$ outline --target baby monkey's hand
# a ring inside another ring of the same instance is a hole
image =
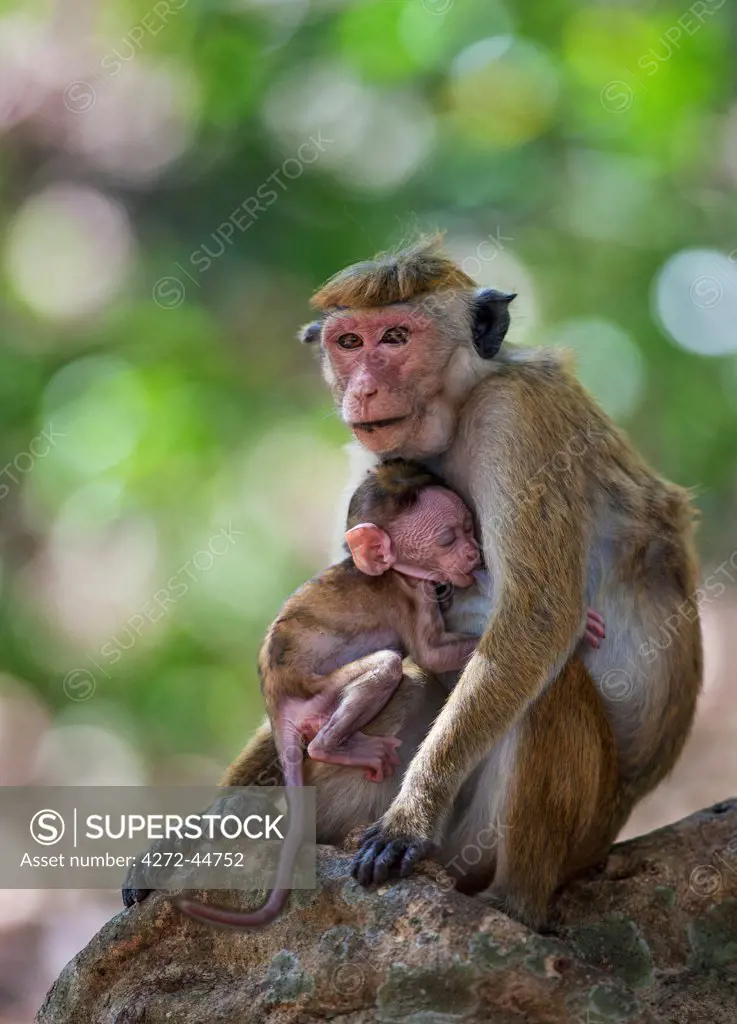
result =
[[[584,635],[585,640],[593,647],[597,649],[600,647],[601,641],[605,638],[606,634],[604,619],[593,609],[588,609],[586,617],[586,627]]]

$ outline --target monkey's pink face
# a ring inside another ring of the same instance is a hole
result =
[[[438,408],[443,353],[431,317],[414,306],[395,305],[374,309],[349,311],[330,315],[323,329],[322,344],[327,361],[324,374],[340,407],[343,420],[367,449],[378,454],[399,453],[409,455],[430,454],[445,447],[454,424],[449,424],[447,411]]]
[[[474,534],[474,523],[469,509],[455,492],[439,487],[427,487],[421,493],[415,506],[397,518],[389,529],[397,570],[406,565],[424,571],[436,582],[450,583],[458,587],[469,587],[474,581],[472,573],[481,566],[480,550]]]

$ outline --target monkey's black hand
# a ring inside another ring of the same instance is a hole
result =
[[[142,902],[154,890],[148,889],[144,889],[128,888],[124,887],[121,891],[122,895],[122,899],[125,907],[130,907],[137,903]]]
[[[351,871],[352,877],[365,887],[382,884],[391,876],[407,877],[411,874],[416,864],[433,852],[434,844],[428,840],[410,836],[389,838],[380,821],[366,831],[352,865]]]

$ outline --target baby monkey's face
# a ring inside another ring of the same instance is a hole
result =
[[[388,531],[391,539],[397,566],[408,565],[423,570],[434,580],[440,583],[450,583],[458,587],[469,587],[474,581],[472,573],[481,566],[480,550],[474,535],[474,526],[471,513],[457,493],[441,487],[428,487],[422,491],[415,506],[398,517]]]

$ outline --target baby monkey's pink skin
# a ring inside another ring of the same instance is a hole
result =
[[[424,669],[437,674],[462,670],[477,644],[478,637],[447,632],[433,585],[447,583],[460,588],[469,587],[482,563],[471,514],[457,493],[440,486],[429,486],[420,491],[414,506],[398,515],[386,530],[372,523],[361,523],[348,531],[345,538],[352,556],[308,582],[290,597],[266,637],[259,658],[263,692],[288,787],[302,787],[304,748],[313,760],[365,769],[365,778],[381,783],[400,761],[395,752],[402,742],[394,737],[368,735],[360,730],[377,716],[395,692],[403,676],[402,657],[409,656]],[[252,913],[230,911],[175,897],[173,902],[185,913],[201,922],[240,928],[262,926],[275,918],[287,898],[304,828],[302,801],[290,800],[290,826],[278,864],[276,884],[262,908]],[[603,620],[594,611],[587,614],[585,638],[596,647],[604,635]]]
[[[386,532],[371,523],[358,524],[345,535],[356,565],[361,571],[370,575],[379,575],[391,568],[404,575],[434,583],[448,583],[463,589],[474,583],[473,572],[481,566],[479,546],[474,535],[474,526],[471,512],[456,493],[440,486],[428,486],[421,491],[414,507],[398,516]]]
[[[414,506],[398,515],[387,531],[366,522],[349,531],[345,538],[353,555],[308,582],[289,599],[267,634],[259,659],[263,693],[288,788],[303,786],[303,747],[314,760],[364,769],[367,778],[378,783],[391,774],[399,761],[395,752],[401,741],[393,737],[369,736],[361,731],[385,706],[401,682],[405,655],[431,673],[460,672],[475,649],[478,638],[447,632],[432,583],[451,583],[462,588],[470,585],[481,562],[470,513],[458,496],[444,488],[430,487],[420,492]],[[304,828],[301,800],[290,800],[290,825],[278,866],[276,883],[265,904],[255,913],[232,912],[175,897],[174,903],[188,915],[204,922],[239,928],[261,926],[276,917],[287,897]]]
[[[475,648],[475,638],[447,632],[432,584],[447,583],[466,588],[474,582],[472,572],[480,567],[481,561],[470,512],[457,494],[443,487],[430,486],[421,491],[414,506],[396,517],[387,531],[371,523],[358,524],[345,534],[356,567],[365,575],[375,577],[390,573],[390,584],[398,593],[386,604],[396,612],[401,604],[403,611],[399,618],[385,616],[384,629],[395,633],[383,636],[380,650],[361,655],[366,633],[349,640],[344,633],[341,653],[331,650],[327,666],[320,657],[311,660],[316,673],[310,685],[318,691],[311,697],[286,698],[277,715],[308,744],[307,755],[322,762],[367,768],[366,778],[381,783],[397,763],[397,739],[367,736],[358,731],[381,711],[402,679],[402,656],[409,655],[419,666],[436,673],[460,671]],[[337,656],[343,664],[332,670]],[[354,585],[345,596],[353,597]]]

